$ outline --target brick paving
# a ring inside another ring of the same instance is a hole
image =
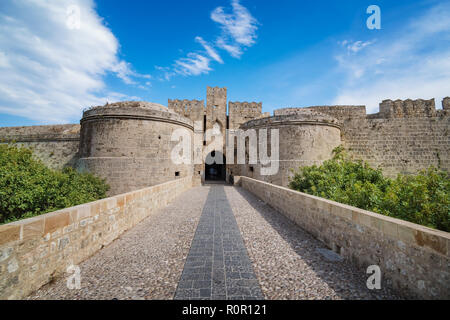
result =
[[[232,210],[226,197],[223,186],[215,185],[211,188],[200,219],[176,292],[175,299],[208,299],[219,300],[230,299],[234,300],[243,299],[263,299],[260,287],[255,275]]]

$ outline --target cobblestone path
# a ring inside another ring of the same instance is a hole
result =
[[[225,194],[223,186],[212,186],[210,191],[192,243],[176,293],[175,299],[190,299],[194,298],[207,299],[262,299],[263,297],[249,258],[233,213]]]
[[[153,213],[139,224],[126,232],[118,239],[80,264],[81,274],[81,289],[68,290],[65,278],[60,278],[32,294],[28,299],[271,299],[393,299],[398,298],[386,289],[371,291],[366,286],[367,275],[341,259],[325,248],[323,244],[247,191],[233,186],[216,184],[193,188],[181,195],[168,206]]]

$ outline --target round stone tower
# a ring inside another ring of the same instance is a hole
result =
[[[192,121],[178,114],[159,104],[133,101],[134,102],[122,102],[95,107],[84,111],[81,121],[80,144],[80,158],[78,164],[79,169],[88,171],[101,177],[105,178],[110,187],[109,195],[114,195],[158,184],[193,174],[193,165],[174,163],[171,158],[172,151],[179,141],[171,141],[172,133],[178,129],[183,129],[193,140],[193,125]]]
[[[248,121],[241,126],[241,129],[255,129],[259,138],[259,129],[266,129],[269,134],[272,129],[279,129],[279,169],[277,174],[273,175],[261,175],[261,166],[259,163],[255,165],[248,164],[241,166],[241,170],[240,174],[283,186],[289,185],[289,178],[293,176],[292,169],[296,170],[302,166],[309,166],[315,164],[320,164],[325,160],[332,158],[332,150],[341,144],[341,131],[336,118],[314,111],[306,109],[300,109],[294,114],[284,115],[269,117]],[[267,136],[269,154],[271,149],[270,143],[271,139],[270,135]]]

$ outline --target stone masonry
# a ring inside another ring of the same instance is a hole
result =
[[[205,159],[215,151],[226,156],[226,131],[276,128],[280,130],[280,169],[277,174],[267,177],[260,174],[260,165],[236,164],[236,159],[225,159],[225,179],[229,181],[231,176],[244,175],[280,185],[287,186],[293,170],[305,165],[318,164],[331,157],[333,148],[341,144],[356,158],[368,161],[372,166],[382,168],[386,175],[394,176],[398,173],[414,174],[419,170],[434,166],[450,172],[450,97],[443,98],[442,109],[435,109],[435,100],[385,100],[380,103],[380,111],[375,114],[366,114],[365,106],[317,106],[302,108],[284,108],[274,110],[274,115],[262,113],[262,102],[227,102],[227,88],[207,87],[206,100],[168,99],[168,107],[148,102],[120,102],[92,108],[85,111],[80,125],[60,125],[0,128],[0,142],[11,142],[33,148],[37,157],[50,167],[59,169],[68,166],[89,171],[106,179],[112,187],[110,195],[116,194],[194,174],[194,179],[205,181],[206,175]],[[202,159],[202,163],[187,165],[172,165],[170,159],[170,151],[178,142],[170,141],[172,133],[180,127],[187,129],[194,140],[203,142],[192,151],[192,155]],[[205,136],[205,130],[216,128],[223,136],[224,147],[218,151]]]

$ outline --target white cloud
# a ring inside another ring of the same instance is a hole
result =
[[[155,68],[160,74],[161,75],[156,78],[160,81],[170,81],[170,80],[175,74],[176,73],[172,71],[171,68],[167,67],[155,66]]]
[[[224,63],[222,59],[215,49],[213,49],[202,37],[198,36],[195,39],[197,42],[201,44],[206,51],[210,57],[221,64],[223,64]]]
[[[238,0],[231,0],[232,13],[226,13],[223,7],[218,7],[211,12],[211,19],[220,25],[221,33],[216,39],[214,45],[206,41],[200,36],[195,37],[195,41],[203,47],[204,51],[194,52],[187,53],[187,57],[176,60],[173,69],[155,66],[163,74],[159,78],[160,81],[169,81],[172,76],[176,74],[186,75],[184,76],[207,74],[213,69],[210,67],[211,59],[223,65],[223,60],[215,48],[219,48],[225,50],[234,58],[239,58],[243,55],[243,48],[252,46],[256,41],[256,34],[258,22],[245,7],[240,4]]]
[[[0,18],[0,112],[22,116],[48,123],[66,122],[78,119],[81,109],[86,106],[102,104],[108,99],[136,98],[117,93],[108,92],[103,78],[109,73],[114,73],[127,84],[138,84],[135,78],[147,79],[151,76],[139,74],[132,69],[130,64],[118,58],[119,43],[115,37],[95,11],[95,5],[92,0],[25,0],[21,1],[3,0]],[[76,5],[80,10],[79,28],[70,28],[68,21],[74,17],[68,15],[67,7]]]
[[[240,58],[243,53],[240,47],[241,46],[227,44],[223,38],[218,38],[216,41],[217,46],[227,51],[232,57],[236,58]]]
[[[230,38],[240,45],[249,47],[254,44],[256,39],[257,21],[244,6],[241,5],[238,0],[232,0],[231,4],[232,6],[232,14],[225,13],[224,8],[220,7],[216,8],[211,14],[211,19],[219,24],[220,24],[223,33],[222,37]]]
[[[202,55],[195,53],[189,53],[187,58],[178,59],[175,63],[175,72],[184,75],[195,75],[206,74],[212,70],[209,65],[210,59]]]
[[[336,57],[343,82],[333,102],[337,104],[365,104],[369,113],[377,112],[379,103],[385,99],[399,99],[436,98],[436,105],[440,106],[441,99],[450,94],[450,18],[450,3],[438,5],[430,9],[421,16],[417,17],[398,31],[386,36],[369,46],[363,46],[364,41],[355,46],[356,50],[349,49],[356,43],[346,42],[341,44],[351,51]]]
[[[348,51],[352,53],[356,53],[360,51],[366,47],[374,43],[376,41],[353,41],[345,40],[339,43],[344,47],[347,48]]]

